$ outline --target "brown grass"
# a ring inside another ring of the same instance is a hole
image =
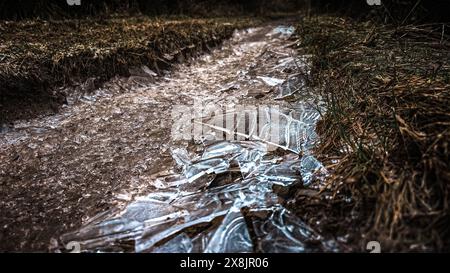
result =
[[[296,205],[297,213],[314,224],[320,221],[320,228],[335,236],[347,236],[344,249],[365,251],[366,242],[374,240],[381,241],[382,251],[450,251],[450,212],[449,208],[450,194],[450,38],[444,31],[446,26],[441,24],[431,25],[392,27],[368,22],[357,22],[342,18],[321,16],[307,19],[298,26],[300,41],[300,50],[313,55],[311,83],[318,89],[326,101],[328,110],[318,128],[321,138],[321,143],[317,153],[327,165],[332,174],[328,179],[328,187],[318,199],[298,199]],[[323,200],[325,194],[333,196],[332,202]]]
[[[250,19],[201,19],[159,20],[141,16],[129,18],[95,19],[52,21],[42,21],[0,22],[0,123],[20,118],[32,117],[37,104],[43,104],[44,109],[49,104],[60,105],[64,99],[64,94],[54,92],[55,87],[63,86],[93,78],[101,82],[115,75],[127,75],[130,67],[146,65],[157,72],[161,67],[177,59],[172,57],[194,50],[200,51],[219,44],[222,40],[230,37],[235,29],[251,24]],[[19,107],[23,111],[16,111]]]

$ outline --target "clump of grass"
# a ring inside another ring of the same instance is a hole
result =
[[[371,22],[358,22],[336,17],[319,16],[305,20],[298,27],[301,51],[312,54],[312,83],[320,92],[328,105],[328,110],[318,127],[322,142],[316,152],[327,165],[332,174],[328,179],[328,186],[321,194],[334,197],[324,205],[319,198],[297,200],[296,210],[300,214],[319,222],[335,236],[349,234],[347,243],[354,250],[365,250],[365,244],[372,240],[380,241],[384,251],[441,251],[450,249],[450,212],[449,208],[450,194],[450,37],[443,31],[448,26],[440,24],[395,27],[379,25]]]

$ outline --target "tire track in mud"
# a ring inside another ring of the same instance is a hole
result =
[[[72,98],[68,107],[58,115],[19,123],[14,128],[0,134],[0,165],[1,183],[0,204],[1,250],[33,250],[44,251],[49,247],[58,247],[57,239],[62,234],[93,222],[103,220],[114,211],[119,211],[138,196],[145,196],[161,189],[155,183],[158,177],[175,175],[175,170],[179,169],[173,159],[174,151],[187,151],[190,156],[203,150],[202,141],[175,140],[172,136],[173,117],[172,112],[174,104],[193,108],[195,99],[219,108],[235,106],[243,102],[250,105],[271,104],[286,104],[283,100],[274,101],[274,98],[289,98],[299,91],[293,87],[300,84],[289,77],[297,71],[302,60],[294,49],[290,48],[288,37],[293,30],[285,27],[267,26],[239,31],[220,48],[189,63],[180,65],[160,78],[155,78],[147,68],[133,77],[113,79],[92,95],[84,95]],[[274,217],[283,222],[287,211],[274,211]],[[300,251],[299,245],[279,249],[286,251]],[[109,213],[102,216],[92,217],[104,211]],[[186,241],[186,237],[178,236],[176,240]],[[158,251],[176,251],[169,247]],[[178,157],[189,156],[182,153]],[[221,215],[227,219],[232,216]],[[310,164],[317,164],[311,159]]]

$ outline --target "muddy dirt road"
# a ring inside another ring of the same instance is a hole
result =
[[[232,251],[242,252],[259,251],[284,252],[288,251],[331,250],[333,244],[320,242],[320,237],[278,204],[277,196],[267,190],[275,185],[287,186],[296,183],[307,183],[310,175],[320,169],[320,164],[306,153],[314,142],[314,127],[319,115],[315,108],[319,98],[307,95],[302,88],[301,72],[307,73],[304,58],[289,46],[293,41],[289,39],[294,30],[289,24],[272,24],[236,32],[232,39],[210,53],[176,66],[161,77],[144,67],[136,70],[132,77],[112,79],[93,94],[82,94],[69,98],[67,106],[57,115],[19,122],[12,128],[3,127],[0,136],[0,251],[43,251],[54,250],[70,241],[82,241],[82,250],[178,252],[189,251],[211,252]],[[276,151],[269,152],[267,139],[256,133],[253,139],[251,126],[246,127],[244,136],[237,136],[235,141],[221,139],[226,131],[214,126],[208,126],[212,131],[192,140],[177,139],[174,134],[186,113],[174,113],[174,106],[181,106],[199,115],[198,100],[205,105],[214,105],[215,109],[234,109],[238,105],[277,105],[276,110],[265,110],[271,117],[277,110],[287,139],[274,143]],[[220,209],[198,206],[204,198],[212,200],[211,194],[220,195]],[[256,196],[266,196],[262,202],[240,202]],[[167,209],[178,202],[185,210]],[[313,248],[307,248],[305,241],[316,241]],[[125,245],[115,244],[117,240],[133,242]],[[294,96],[302,96],[303,100],[293,103]],[[275,173],[261,172],[261,168],[275,170]],[[156,219],[172,219],[163,225]],[[253,190],[264,183],[264,190]],[[152,206],[157,198],[160,207]],[[279,244],[267,243],[279,239]],[[227,245],[230,240],[239,243]]]

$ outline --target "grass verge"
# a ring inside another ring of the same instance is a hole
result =
[[[156,71],[177,59],[176,57],[187,52],[200,51],[219,44],[223,40],[230,37],[234,30],[251,24],[251,19],[200,19],[158,20],[142,16],[129,18],[93,19],[54,21],[28,21],[12,22],[6,21],[0,22],[0,124],[20,119],[33,117],[37,114],[50,111],[55,112],[64,101],[66,94],[57,91],[55,87],[64,86],[94,78],[97,85],[115,75],[128,75],[131,67],[146,65]]]
[[[379,241],[383,251],[450,251],[450,209],[450,159],[449,155],[450,127],[450,38],[445,31],[448,26],[443,24],[415,25],[397,27],[382,25],[371,22],[358,22],[339,17],[317,16],[305,20],[299,24],[300,50],[312,55],[311,85],[317,88],[326,102],[328,109],[317,129],[321,137],[321,143],[316,152],[332,173],[327,179],[327,186],[320,194],[310,197],[297,194],[294,210],[312,225],[326,233],[339,238],[349,251],[364,251],[368,241]],[[324,197],[331,196],[331,201]]]

